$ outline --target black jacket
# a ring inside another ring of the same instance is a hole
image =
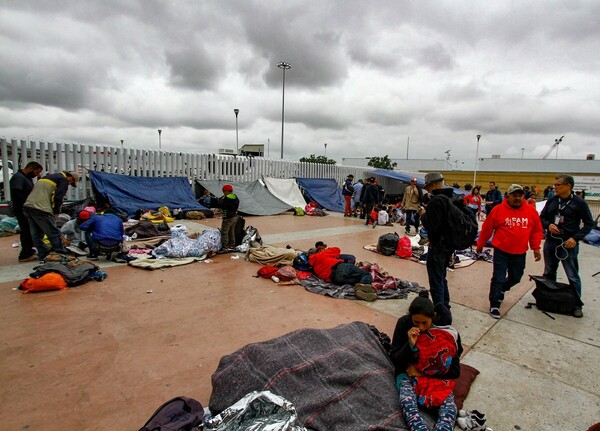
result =
[[[218,200],[218,205],[222,210],[224,220],[230,218],[237,216],[237,213],[239,205],[239,199],[235,194],[231,193],[223,196]]]
[[[555,217],[560,214],[563,218],[563,222],[557,226],[563,232],[559,235],[547,233],[546,239],[553,240],[555,236],[567,241],[571,237],[577,241],[584,239],[590,232],[593,227],[594,223],[588,204],[580,197],[573,195],[569,198],[563,199],[556,195],[548,200],[540,215],[542,223],[544,229],[547,230],[550,224],[555,224]]]
[[[452,250],[452,247],[447,247],[444,243],[444,234],[448,228],[447,217],[449,205],[453,205],[451,200],[453,197],[453,189],[448,187],[433,190],[431,199],[427,205],[425,214],[421,219],[424,227],[426,228],[429,241],[432,246]]]
[[[10,191],[13,211],[21,214],[25,202],[33,189],[34,185],[33,180],[24,173],[22,169],[20,169],[10,178]]]

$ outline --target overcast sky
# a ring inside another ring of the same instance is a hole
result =
[[[282,60],[293,65],[286,73],[284,157],[295,160],[311,154],[327,156],[341,162],[342,158],[375,156],[405,159],[410,136],[409,158],[445,158],[449,148],[452,165],[471,169],[475,160],[476,134],[481,134],[479,156],[542,158],[558,137],[564,135],[557,157],[582,159],[589,153],[600,153],[600,1],[456,1],[246,1],[99,1],[1,1],[0,8],[0,137],[119,146],[121,138],[129,148],[158,149],[158,129],[162,129],[162,150],[216,154],[219,148],[236,149],[235,107],[239,109],[239,146],[262,142],[272,158],[280,158],[282,99],[282,70],[275,65]]]

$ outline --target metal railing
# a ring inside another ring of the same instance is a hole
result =
[[[66,170],[74,170],[80,174],[80,185],[76,188],[69,188],[67,200],[79,200],[91,196],[91,185],[87,171],[91,170],[146,177],[187,177],[192,186],[196,179],[235,181],[252,181],[264,177],[287,178],[333,178],[341,185],[349,173],[361,179],[371,168],[328,165],[259,157],[188,153],[146,150],[93,145],[20,140],[12,140],[0,139],[0,154],[3,168],[0,177],[0,201],[10,201],[9,179],[12,173],[8,167],[8,161],[12,162],[14,171],[25,166],[29,161],[36,161],[44,166],[44,174]]]

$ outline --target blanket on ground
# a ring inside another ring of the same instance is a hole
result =
[[[213,390],[208,406],[214,414],[218,414],[250,392],[267,390],[288,400],[294,404],[301,423],[309,429],[335,431],[361,431],[372,429],[384,431],[408,430],[402,418],[397,391],[395,387],[394,368],[379,339],[365,322],[356,322],[329,329],[302,329],[265,342],[247,345],[235,353],[223,357],[212,379]]]
[[[295,257],[302,252],[293,249],[281,248],[265,245],[264,245],[259,247],[251,248],[246,252],[246,260],[264,265],[278,266],[281,265],[291,265]]]
[[[122,247],[123,253],[133,249],[152,249],[167,241],[172,238],[169,233],[168,235],[162,235],[157,237],[137,239],[124,242]]]
[[[208,256],[206,254],[198,257],[168,258],[156,259],[149,256],[138,255],[139,257],[135,260],[128,262],[128,265],[137,268],[149,270],[153,270],[165,268],[170,267],[186,265],[194,262],[206,260]]]
[[[341,286],[326,282],[314,275],[307,278],[299,280],[299,283],[307,290],[313,293],[344,299],[356,299],[354,286],[349,284]],[[397,279],[397,287],[394,289],[389,288],[384,290],[377,290],[378,299],[407,299],[408,293],[412,292],[417,294],[425,289],[415,282],[406,281]]]
[[[29,275],[33,278],[38,278],[49,273],[58,273],[63,277],[69,287],[77,286],[86,283],[90,279],[92,275],[99,267],[91,262],[84,260],[75,260],[63,263],[57,262],[47,262],[35,268],[35,271]]]

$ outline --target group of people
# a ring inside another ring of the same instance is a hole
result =
[[[444,177],[439,173],[430,173],[425,176],[425,190],[432,195],[427,207],[419,211],[428,234],[429,244],[427,263],[431,301],[426,297],[418,297],[411,303],[408,314],[398,320],[393,336],[391,357],[396,369],[396,380],[403,415],[411,431],[428,430],[419,412],[419,406],[437,408],[436,430],[452,430],[456,422],[464,429],[485,429],[485,417],[476,411],[457,418],[457,411],[452,392],[455,380],[460,374],[459,358],[462,352],[460,336],[451,326],[452,320],[446,270],[449,259],[454,250],[448,247],[445,220],[453,194],[451,188],[444,186]],[[520,282],[525,268],[527,251],[531,248],[535,260],[540,261],[542,257],[541,244],[545,234],[543,249],[544,263],[544,277],[556,281],[558,265],[561,261],[570,284],[581,298],[581,281],[578,269],[578,257],[579,242],[592,230],[593,222],[590,210],[585,200],[573,193],[574,179],[568,175],[558,175],[554,184],[556,195],[548,200],[540,215],[526,200],[526,190],[518,184],[511,185],[506,192],[506,197],[497,202],[497,187],[492,182],[486,200],[489,209],[477,241],[477,252],[481,253],[491,237],[494,250],[493,271],[489,292],[490,316],[500,318],[500,308],[506,291]],[[573,315],[578,318],[584,317],[582,309],[576,308]]]
[[[43,263],[50,252],[69,254],[67,247],[72,240],[80,240],[82,231],[88,250],[88,259],[97,260],[100,249],[117,251],[123,241],[124,230],[122,220],[113,213],[96,214],[95,211],[81,211],[75,218],[59,228],[57,221],[69,186],[76,187],[80,177],[75,171],[63,171],[56,173],[50,173],[40,178],[43,166],[33,160],[13,175],[10,180],[10,187],[13,211],[19,223],[21,248],[18,258],[19,262],[27,262],[37,260]],[[37,177],[38,181],[34,184],[33,179]],[[79,246],[84,241],[79,241]]]

